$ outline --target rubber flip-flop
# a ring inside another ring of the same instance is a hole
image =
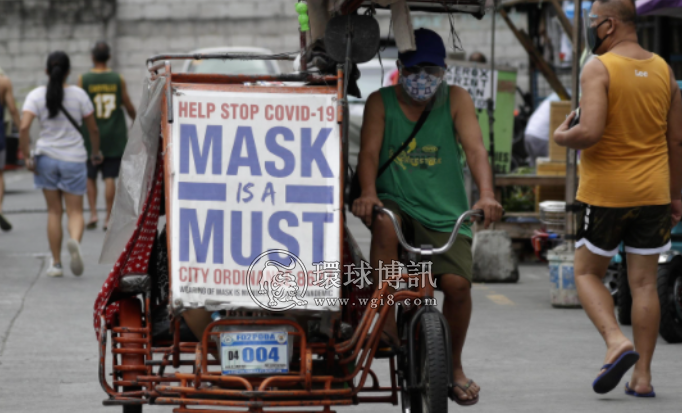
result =
[[[98,221],[96,220],[94,221],[90,221],[86,226],[86,227],[88,230],[92,230],[97,228]]]
[[[394,343],[390,335],[384,331],[381,335],[377,348],[377,350],[374,357],[378,359],[389,358],[395,355],[398,351],[400,346]]]
[[[638,353],[634,351],[626,351],[618,357],[618,358],[614,363],[606,364],[601,368],[606,370],[595,379],[592,385],[594,391],[599,394],[604,394],[609,392],[615,388],[628,370],[636,364],[640,357]]]
[[[460,383],[455,383],[452,389],[450,398],[454,401],[459,405],[464,406],[469,406],[477,404],[479,400],[479,395],[472,399],[467,400],[463,400],[459,398],[457,394],[454,390],[454,386],[458,388],[465,392],[470,388],[474,381],[470,379],[465,385],[459,384]]]
[[[629,387],[629,381],[625,386],[626,389],[624,394],[640,398],[651,398],[656,397],[656,394],[652,385],[652,391],[648,393],[638,393],[633,390]]]

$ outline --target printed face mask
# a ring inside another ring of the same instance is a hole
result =
[[[426,70],[421,70],[419,73],[413,74],[404,73],[401,77],[401,82],[404,89],[412,99],[419,101],[424,101],[429,99],[434,96],[434,95],[443,81],[442,77],[427,73]]]

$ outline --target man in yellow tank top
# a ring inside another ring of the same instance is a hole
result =
[[[670,248],[670,229],[682,216],[682,99],[671,69],[660,57],[643,49],[638,43],[635,24],[636,12],[632,0],[598,0],[593,5],[588,23],[588,44],[597,57],[586,65],[581,76],[581,114],[578,125],[570,128],[574,113],[554,133],[557,144],[581,150],[580,181],[577,199],[582,207],[578,217],[578,229],[575,258],[575,278],[579,296],[585,311],[605,340],[607,347],[604,365],[593,383],[594,392],[605,393],[614,389],[628,370],[634,365],[633,375],[625,387],[626,394],[639,397],[655,397],[652,383],[651,362],[658,334],[660,310],[656,286],[658,255]],[[621,331],[615,317],[612,297],[602,282],[611,258],[615,255],[621,242],[625,244],[628,266],[628,277],[633,298],[632,313],[634,344]]]

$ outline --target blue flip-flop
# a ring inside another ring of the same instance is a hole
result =
[[[656,397],[656,394],[652,385],[652,391],[648,393],[638,393],[633,390],[629,387],[629,381],[625,386],[626,389],[624,394],[640,398],[651,398]]]
[[[595,379],[592,385],[595,392],[599,394],[604,394],[609,392],[615,388],[628,370],[636,364],[640,357],[638,353],[634,351],[627,351],[622,354],[619,357],[615,362],[602,366],[602,368],[607,370],[604,372]]]

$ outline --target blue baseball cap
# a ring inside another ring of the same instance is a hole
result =
[[[398,57],[401,63],[406,67],[410,67],[422,63],[428,63],[445,68],[446,49],[443,40],[436,32],[425,28],[421,28],[414,31],[416,47],[415,51],[399,53]]]

